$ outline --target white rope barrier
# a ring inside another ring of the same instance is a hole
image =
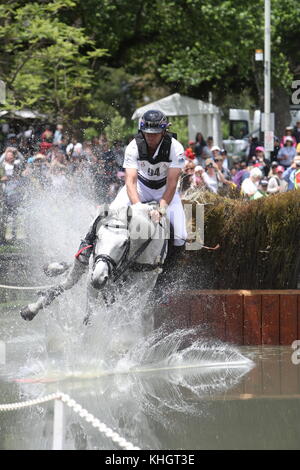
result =
[[[0,284],[0,288],[4,289],[21,290],[42,290],[47,289],[53,287],[53,285],[41,286],[30,287],[22,286],[18,286],[4,285]]]
[[[110,439],[120,447],[126,450],[140,450],[140,448],[135,446],[103,423],[97,418],[96,418],[84,408],[68,395],[60,392],[57,392],[40,398],[26,401],[0,405],[0,411],[8,411],[15,410],[44,403],[55,400],[60,400],[70,408],[87,422],[89,423],[101,433]]]

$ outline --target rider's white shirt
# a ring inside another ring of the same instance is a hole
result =
[[[138,149],[135,138],[128,145],[125,151],[124,162],[123,167],[130,169],[137,169],[139,174],[146,179],[153,181],[158,181],[167,177],[168,168],[183,168],[185,163],[185,158],[184,149],[181,143],[172,137],[172,139],[169,158],[170,162],[162,162],[155,164],[145,161],[140,161],[138,158]],[[152,159],[155,160],[158,154],[161,144],[160,142]]]

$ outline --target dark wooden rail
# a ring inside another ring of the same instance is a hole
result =
[[[241,345],[291,345],[294,340],[300,339],[300,290],[201,290],[197,291],[186,291],[170,296],[165,303],[159,305],[154,309],[155,323],[156,328],[163,325],[170,331],[180,328],[203,327],[203,335],[219,339],[226,342]]]

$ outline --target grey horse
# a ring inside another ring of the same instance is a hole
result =
[[[170,233],[169,220],[163,216],[158,223],[151,220],[150,212],[158,206],[155,202],[136,206],[123,207],[118,210],[106,212],[96,218],[95,232],[96,238],[93,248],[93,254],[88,265],[81,262],[76,258],[69,269],[67,264],[63,264],[63,269],[68,268],[67,274],[63,280],[57,285],[39,293],[37,301],[26,306],[20,312],[23,319],[30,321],[35,317],[40,310],[48,306],[60,295],[65,291],[70,289],[79,281],[83,274],[87,272],[87,309],[84,324],[90,324],[92,315],[97,314],[97,300],[100,293],[107,306],[114,301],[115,295],[126,291],[126,287],[131,286],[138,279],[144,277],[145,285],[149,291],[153,288],[166,258]]]

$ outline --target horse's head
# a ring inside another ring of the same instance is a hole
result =
[[[127,207],[125,211],[118,211],[118,213],[108,214],[99,224],[97,230],[97,237],[94,249],[94,264],[91,278],[91,282],[94,288],[99,289],[103,287],[126,256],[129,245],[129,239],[127,215]]]
[[[126,259],[130,249],[130,255],[147,240],[153,237],[156,230],[157,224],[153,223],[149,216],[149,211],[152,206],[145,205],[137,207],[133,206],[127,207],[110,214],[103,220],[99,224],[97,232],[97,239],[94,252],[94,264],[91,281],[94,288],[101,289],[106,283],[118,270]]]

